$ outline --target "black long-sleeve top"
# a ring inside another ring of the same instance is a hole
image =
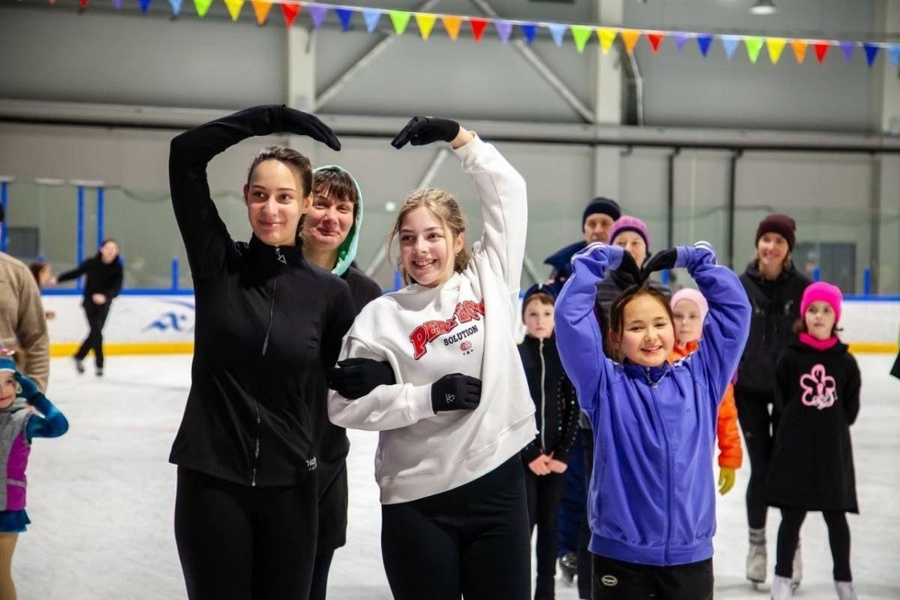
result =
[[[110,263],[104,263],[100,253],[84,261],[76,268],[57,275],[58,282],[76,279],[82,275],[86,276],[83,291],[83,303],[93,302],[92,295],[97,293],[105,295],[108,302],[120,294],[123,282],[123,269],[121,261],[117,258]]]
[[[232,240],[211,199],[205,167],[214,156],[247,137],[283,131],[283,106],[267,106],[248,109],[190,130],[172,139],[169,170],[173,208],[186,249],[194,283],[196,310],[195,341],[191,386],[184,415],[170,454],[171,463],[247,486],[291,485],[310,481],[316,467],[314,418],[318,405],[326,405],[326,395],[310,391],[326,389],[313,380],[334,366],[343,338],[355,315],[347,283],[303,259],[301,246],[269,246],[253,236],[248,244]]]

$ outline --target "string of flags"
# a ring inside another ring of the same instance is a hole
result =
[[[308,12],[314,29],[320,29],[332,12],[344,32],[351,30],[354,20],[361,23],[369,33],[375,32],[382,21],[389,22],[396,35],[403,35],[414,20],[422,40],[429,40],[439,21],[448,37],[457,41],[465,23],[475,43],[481,42],[489,27],[493,27],[502,44],[508,44],[517,29],[526,43],[532,45],[541,30],[547,30],[557,46],[562,46],[569,34],[579,53],[583,53],[589,41],[596,36],[604,55],[609,52],[618,37],[627,52],[632,53],[642,38],[656,55],[666,39],[671,39],[676,52],[680,52],[693,40],[703,58],[708,56],[714,41],[718,38],[728,59],[732,59],[742,42],[750,62],[756,64],[765,46],[771,64],[778,64],[786,48],[790,48],[797,62],[803,64],[811,47],[818,64],[823,63],[831,50],[837,48],[846,63],[850,63],[859,49],[863,51],[867,65],[871,68],[882,50],[889,56],[892,65],[900,66],[900,43],[823,39],[797,38],[712,33],[654,30],[467,16],[388,9],[383,9],[290,0],[250,0],[257,24],[261,26],[267,23],[273,4],[279,4],[286,28],[291,27],[302,9]],[[247,0],[223,0],[232,21],[238,19]],[[197,14],[201,19],[208,13],[213,0],[192,0]],[[182,12],[182,0],[167,0],[175,17]],[[147,13],[152,0],[138,0],[141,11]],[[111,0],[115,9],[121,9],[123,0]],[[78,0],[82,9],[88,8],[89,0]]]

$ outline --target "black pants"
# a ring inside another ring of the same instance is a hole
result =
[[[175,507],[175,535],[189,600],[265,600],[306,599],[309,594],[315,554],[318,515],[316,485],[313,477],[308,485],[285,487],[252,487],[240,485],[179,467]]]
[[[737,387],[734,392],[739,422],[744,436],[749,457],[751,470],[746,495],[748,526],[753,529],[762,529],[766,528],[767,507],[765,499],[767,476],[773,448],[774,439],[780,417],[779,411],[775,408],[773,394],[750,391]],[[772,406],[771,415],[768,409]]]
[[[327,582],[334,554],[334,549],[316,554],[311,585],[311,590],[309,596],[309,600],[325,600],[327,591]]]
[[[537,574],[534,600],[553,599],[554,593],[558,537],[558,513],[565,482],[565,475],[556,473],[540,476],[535,475],[525,466],[525,476],[529,521],[532,533],[537,528],[536,554]]]
[[[458,488],[407,503],[382,505],[382,554],[388,581],[395,600],[459,600],[461,595],[467,600],[530,600],[530,550],[527,505],[521,457],[517,454],[492,472]]]
[[[583,516],[579,533],[577,572],[577,583],[580,600],[591,598],[592,583],[593,579],[592,572],[593,558],[588,548],[590,541],[591,533],[588,515],[590,500],[590,485],[594,460],[594,441],[592,429],[580,428],[584,453],[585,483],[585,511]]]
[[[86,338],[82,343],[75,356],[75,357],[82,361],[92,349],[94,353],[96,367],[102,369],[104,365],[103,346],[103,338],[102,331],[108,316],[111,303],[109,299],[105,304],[97,305],[91,301],[87,300],[82,304],[89,327],[89,332]]]
[[[665,567],[636,564],[612,559],[593,554],[594,584],[591,599],[596,600],[712,600],[714,585],[712,559],[683,565]]]
[[[836,581],[853,581],[850,566],[850,533],[845,511],[822,511],[828,529],[829,539],[833,560],[833,576]],[[799,537],[800,530],[808,511],[794,508],[783,508],[782,513],[782,522],[778,531],[777,548],[777,560],[775,568],[775,574],[784,577],[792,577],[792,564]]]

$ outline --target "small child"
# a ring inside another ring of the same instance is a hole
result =
[[[33,437],[59,437],[68,430],[68,422],[62,413],[42,394],[33,381],[19,371],[11,357],[0,355],[0,455],[3,459],[1,466],[6,484],[0,493],[2,504],[0,512],[0,599],[15,600],[16,594],[11,572],[11,562],[18,536],[30,522],[25,510],[26,500],[26,481],[25,472]]]
[[[675,344],[668,360],[672,362],[685,357],[697,350],[702,334],[702,326],[708,312],[708,303],[700,292],[691,288],[684,288],[673,295],[670,302],[672,307],[675,324]],[[735,471],[742,466],[742,452],[736,407],[733,395],[733,385],[729,383],[719,408],[717,423],[717,439],[720,453],[718,459],[720,469],[718,481],[718,492],[724,495],[732,489],[735,482]]]
[[[860,406],[861,377],[857,362],[837,336],[841,310],[842,294],[836,286],[821,281],[807,287],[802,297],[800,309],[801,320],[797,325],[798,337],[781,355],[776,367],[776,401],[783,413],[775,439],[767,487],[767,504],[781,508],[782,517],[777,544],[777,559],[771,597],[777,600],[792,597],[791,577],[793,553],[807,511],[822,512],[827,526],[834,563],[833,574],[839,600],[856,600],[850,567],[850,533],[846,518],[846,512],[858,513],[850,427],[856,420]]]
[[[41,261],[34,261],[29,264],[29,268],[37,284],[39,289],[43,289],[47,285],[52,285],[56,283],[52,273],[50,265]],[[45,317],[47,320],[51,320],[55,319],[56,314],[52,311],[45,311]]]
[[[713,475],[711,468],[718,406],[738,363],[740,350],[747,341],[750,307],[738,277],[731,270],[716,264],[714,250],[702,241],[695,246],[682,246],[657,253],[639,270],[632,256],[620,247],[594,243],[573,258],[573,273],[560,294],[555,316],[559,352],[567,373],[575,384],[579,402],[590,419],[596,441],[589,497],[594,599],[639,598],[711,600],[713,596],[712,539],[716,529]],[[675,341],[670,301],[646,282],[648,273],[672,267],[686,267],[710,305],[702,343],[691,356],[673,365],[667,362]],[[623,271],[640,283],[627,288],[609,307],[609,339],[614,359],[606,356],[594,311],[595,285],[610,269]]]
[[[555,294],[547,284],[536,284],[526,291],[523,300],[523,318],[527,334],[518,348],[534,404],[538,434],[521,452],[526,471],[526,488],[531,531],[537,526],[537,574],[534,600],[552,600],[555,596],[555,569],[558,541],[558,512],[564,488],[569,452],[576,437],[580,410],[576,400],[574,387],[562,368],[554,335],[554,310]]]

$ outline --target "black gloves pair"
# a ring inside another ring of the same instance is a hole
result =
[[[352,358],[338,362],[338,368],[332,370],[327,377],[329,388],[336,391],[345,398],[355,400],[366,395],[380,385],[394,385],[396,381],[392,368],[389,363],[363,358]],[[457,373],[453,373],[442,377],[431,385],[431,399],[434,412],[457,410],[474,410],[480,403],[481,383],[479,379]]]
[[[458,122],[446,119],[416,116],[411,119],[390,144],[398,150],[408,143],[414,146],[426,145],[438,141],[450,142],[459,134],[460,126]],[[306,135],[324,144],[337,151],[341,150],[341,144],[334,132],[318,118],[311,114],[285,107],[282,115],[283,121],[283,130],[300,135]]]
[[[628,251],[624,251],[623,259],[619,267],[613,271],[614,276],[623,287],[634,285],[639,285],[648,279],[652,273],[661,270],[674,268],[677,260],[677,249],[671,248],[660,252],[652,256],[645,261],[643,268],[639,268],[633,257]]]

